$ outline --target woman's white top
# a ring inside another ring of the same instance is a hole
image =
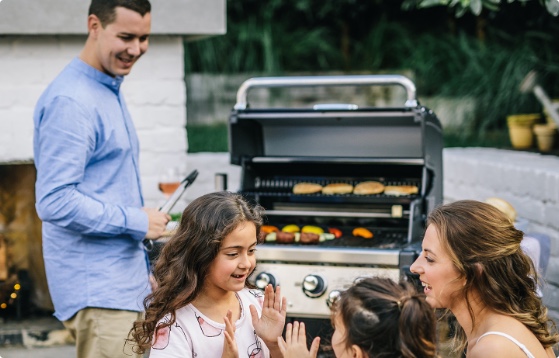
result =
[[[508,339],[514,343],[525,353],[528,358],[535,358],[535,357],[526,347],[526,346],[521,343],[510,335],[501,332],[495,331],[490,331],[480,336],[476,342],[476,344],[484,337],[488,335],[498,335],[504,337]]]

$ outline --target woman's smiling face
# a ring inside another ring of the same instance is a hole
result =
[[[441,243],[440,238],[435,226],[431,223],[426,230],[422,245],[422,252],[410,268],[412,272],[420,275],[420,279],[424,288],[424,292],[426,296],[426,301],[434,308],[447,308],[452,309],[452,299],[455,295],[464,285],[465,279],[460,277],[459,273],[448,254]]]

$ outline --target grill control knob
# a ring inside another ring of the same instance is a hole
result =
[[[327,286],[326,281],[321,276],[317,275],[308,275],[304,278],[302,286],[303,291],[308,297],[315,298],[320,296],[324,294],[326,290]]]
[[[326,299],[326,303],[329,308],[331,308],[340,297],[341,295],[341,291],[337,290],[333,290],[328,294],[328,298]]]
[[[266,272],[261,272],[256,276],[255,281],[255,286],[260,289],[263,290],[269,285],[267,284],[272,284],[272,285],[275,290],[276,285],[276,281],[275,277],[271,274]]]

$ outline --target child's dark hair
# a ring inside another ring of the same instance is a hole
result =
[[[258,206],[251,206],[242,196],[226,191],[205,194],[191,202],[184,211],[177,231],[163,248],[154,266],[153,272],[158,288],[144,300],[145,314],[145,320],[135,322],[131,334],[137,353],[144,353],[150,346],[157,324],[165,315],[170,314],[170,319],[156,329],[171,325],[176,321],[175,311],[193,301],[201,291],[204,280],[212,263],[219,251],[222,240],[238,226],[244,223],[253,223],[256,228],[257,240],[262,222],[262,208]]]
[[[333,307],[332,319],[339,314],[346,330],[345,344],[348,349],[354,345],[358,345],[369,358],[428,358],[436,357],[436,320],[433,310],[425,300],[424,295],[417,292],[415,287],[404,281],[397,283],[388,278],[373,277],[360,280],[341,294],[340,298]]]

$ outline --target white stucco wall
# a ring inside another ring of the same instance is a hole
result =
[[[83,35],[87,33],[86,22],[86,16],[91,0],[5,0],[0,2],[0,34],[55,35]],[[150,0],[152,7],[152,35],[183,35],[188,38],[220,34],[226,34],[226,0]]]
[[[141,148],[140,160],[143,188],[147,206],[157,205],[161,202],[162,196],[157,187],[158,175],[169,167],[186,163],[186,88],[184,82],[183,47],[181,36],[153,36],[150,40],[149,50],[135,66],[125,81],[122,88],[139,135]],[[0,162],[29,161],[33,159],[32,145],[33,129],[32,116],[35,103],[46,86],[63,68],[71,59],[80,53],[86,36],[6,36],[0,38]]]

